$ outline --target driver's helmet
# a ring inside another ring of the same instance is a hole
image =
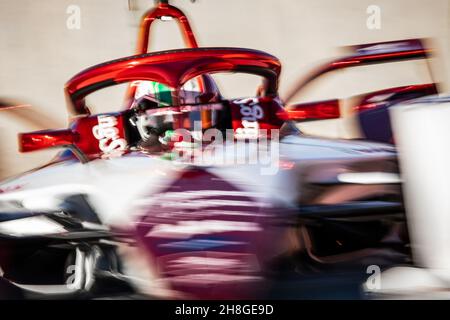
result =
[[[189,81],[179,90],[174,90],[164,84],[148,81],[141,83],[136,90],[135,97],[131,107],[136,112],[132,122],[136,127],[140,136],[139,147],[146,149],[158,148],[171,145],[177,138],[173,136],[184,132],[184,138],[187,132],[194,143],[201,143],[201,133],[210,128],[225,129],[228,125],[224,124],[225,119],[223,113],[225,108],[218,90],[212,79],[206,76],[202,76]]]

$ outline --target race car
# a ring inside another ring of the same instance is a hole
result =
[[[230,298],[273,297],[288,291],[284,285],[293,283],[292,277],[308,278],[333,273],[365,274],[367,264],[388,265],[409,262],[408,236],[405,232],[400,186],[394,146],[380,143],[315,138],[303,135],[292,123],[278,96],[278,83],[281,65],[277,58],[261,51],[239,48],[194,48],[151,53],[117,59],[86,69],[72,78],[66,85],[66,96],[71,119],[70,128],[23,133],[19,137],[22,152],[58,147],[64,149],[53,161],[44,166],[5,181],[0,186],[0,230],[2,253],[0,264],[6,292],[13,290],[28,298],[102,297],[117,294],[136,294],[142,297],[198,298]],[[93,115],[87,99],[95,92],[121,84],[135,86],[141,83],[159,83],[166,91],[146,92],[125,102],[126,110]],[[225,98],[214,84],[214,76],[221,73],[249,74],[262,80],[256,96]],[[197,90],[191,82],[211,84]]]
[[[376,265],[382,268],[411,263],[408,232],[406,227],[396,150],[391,144],[314,137],[303,133],[298,126],[318,120],[341,117],[338,101],[312,102],[285,106],[278,93],[281,62],[275,57],[262,51],[240,48],[199,48],[186,17],[180,10],[163,2],[144,16],[136,55],[106,62],[83,71],[70,79],[65,88],[70,128],[24,133],[19,136],[20,149],[24,152],[54,148],[63,149],[50,163],[0,183],[0,297],[5,298],[38,298],[42,299],[119,297],[208,299],[215,298],[363,298],[362,285],[367,277],[367,267]],[[172,17],[180,23],[188,49],[147,53],[149,31],[152,21]],[[220,74],[245,75],[260,80],[250,96],[225,96],[217,78]],[[99,109],[93,96],[117,87],[125,88],[125,100]],[[422,95],[430,88],[426,86],[412,89]],[[394,92],[409,92],[411,88],[405,88]]]

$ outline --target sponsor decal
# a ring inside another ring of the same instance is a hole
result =
[[[212,286],[220,284],[235,284],[241,282],[248,283],[248,281],[254,281],[261,280],[261,276],[257,274],[261,270],[257,257],[251,254],[227,252],[207,251],[197,251],[195,252],[174,254],[161,257],[158,262],[166,267],[166,275],[175,283],[182,285],[189,285],[197,287]]]
[[[242,128],[237,128],[234,136],[238,139],[254,139],[258,138],[259,131],[260,127],[258,121],[264,117],[264,111],[258,103],[258,98],[248,98],[246,99],[236,100],[232,102],[240,106]]]
[[[181,221],[175,224],[160,224],[156,225],[147,233],[146,237],[152,237],[174,239],[185,239],[190,238],[196,235],[203,235],[227,232],[257,232],[262,230],[258,223],[245,221],[217,220],[194,220],[192,221]]]
[[[120,137],[119,133],[119,129],[117,127],[118,121],[115,116],[107,115],[100,115],[96,118],[98,119],[98,124],[92,128],[92,132],[94,136],[99,142],[99,148],[102,152],[107,153],[125,151],[127,144],[126,140]]]

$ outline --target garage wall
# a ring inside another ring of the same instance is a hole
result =
[[[421,37],[431,38],[433,46],[439,54],[433,65],[437,78],[445,82],[447,89],[450,82],[450,37],[449,0],[295,0],[225,0],[173,0],[172,4],[179,6],[190,17],[200,45],[207,46],[231,46],[261,49],[277,56],[283,63],[280,93],[285,94],[296,79],[315,66],[340,54],[342,46],[361,43]],[[0,5],[0,99],[7,98],[17,102],[30,104],[53,127],[66,126],[66,115],[63,88],[64,84],[70,77],[84,68],[110,59],[133,54],[135,48],[139,18],[154,2],[146,0],[1,0]],[[2,131],[2,143],[3,173],[10,174],[30,168],[47,159],[53,152],[30,155],[17,155],[15,137],[17,131],[38,129],[16,121],[13,116],[0,114],[0,124]],[[158,43],[152,50],[180,47],[181,39],[173,22],[158,22],[154,41]],[[369,16],[366,11],[369,5],[377,5],[381,10],[381,29],[369,30],[366,23]],[[71,29],[66,26],[73,13],[66,13],[70,5],[80,9],[80,28]],[[337,93],[356,84],[349,81],[330,85]],[[389,73],[389,77],[400,78],[403,74]],[[121,101],[108,101],[115,106]]]

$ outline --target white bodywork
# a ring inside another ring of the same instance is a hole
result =
[[[57,210],[64,198],[73,194],[86,194],[104,224],[123,226],[134,221],[135,210],[133,204],[138,203],[146,195],[162,190],[178,177],[183,170],[193,164],[167,160],[143,154],[132,154],[115,158],[94,160],[86,164],[82,164],[74,160],[58,163],[14,178],[0,185],[0,189],[7,191],[0,195],[0,203],[19,201],[26,209],[40,211]],[[244,143],[229,144],[215,153],[215,158],[223,159],[222,163],[207,167],[209,171],[242,188],[262,193],[270,199],[292,205],[294,200],[300,191],[295,187],[297,178],[290,169],[300,170],[311,163],[332,165],[338,168],[346,163],[370,160],[395,158],[395,148],[385,144],[354,141],[328,140],[299,136],[288,136],[279,143],[270,142],[270,159],[262,159],[263,163],[249,164],[246,159],[262,148],[251,148]],[[389,183],[393,176],[379,176],[372,183]],[[250,155],[239,154],[248,148]],[[244,161],[236,164],[235,159],[240,159]]]

